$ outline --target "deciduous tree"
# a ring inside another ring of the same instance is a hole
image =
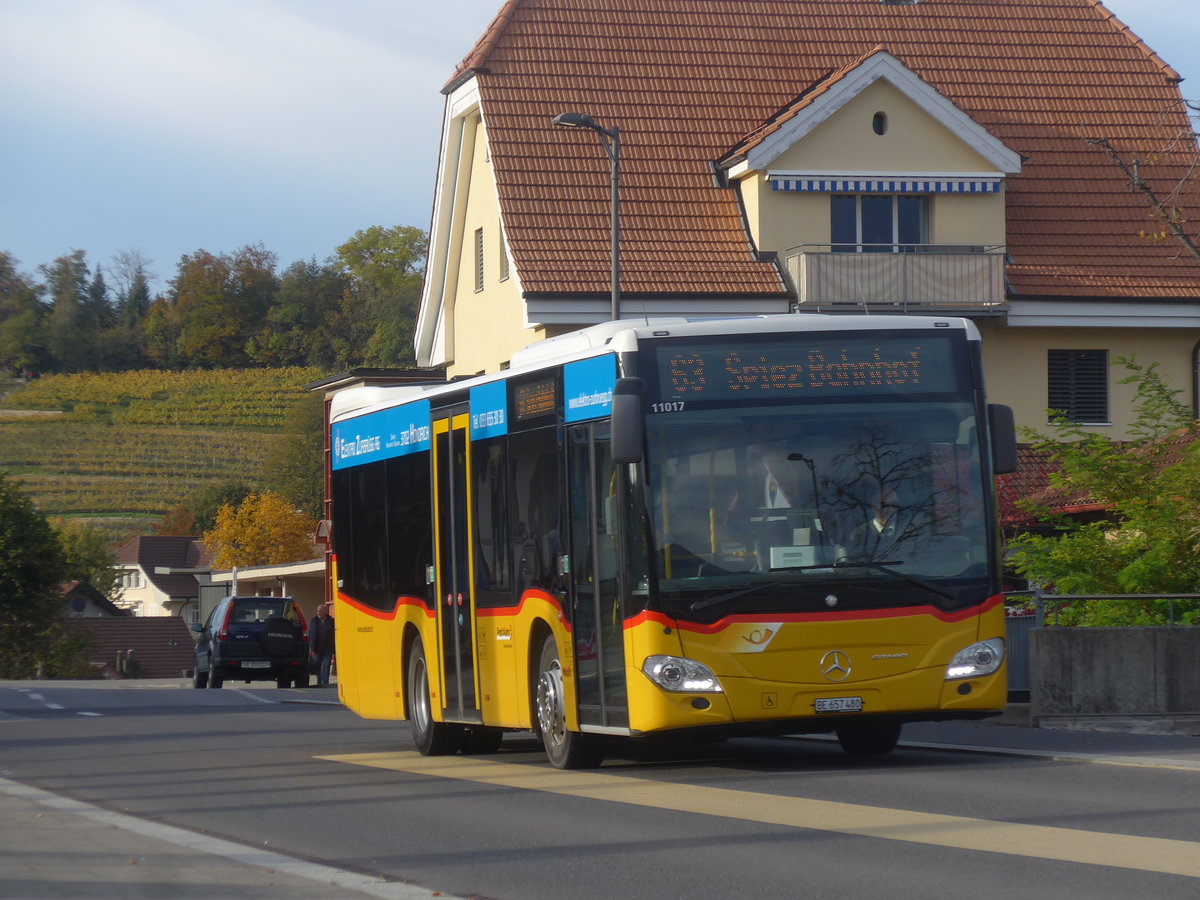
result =
[[[227,503],[220,508],[215,526],[204,534],[205,545],[214,555],[213,566],[223,568],[290,563],[314,558],[313,539],[317,523],[279,494],[269,491],[249,495],[237,508]]]
[[[320,394],[310,394],[296,403],[286,421],[281,434],[274,437],[269,447],[266,464],[268,486],[285,497],[312,519],[320,519],[323,515],[324,487],[324,443],[323,439],[324,419],[324,397]]]
[[[170,283],[168,302],[179,325],[174,349],[183,365],[208,368],[245,366],[249,360],[246,350],[248,340],[258,329],[277,287],[275,272],[276,257],[259,244],[246,246],[233,255],[216,255],[202,250],[181,258],[176,276]]]
[[[412,226],[372,227],[358,232],[349,240],[337,248],[336,253],[342,267],[353,278],[353,300],[361,302],[367,310],[370,334],[366,344],[362,364],[377,366],[411,365],[414,361],[413,340],[423,278],[423,267],[428,244],[428,234]]]
[[[1107,511],[1103,521],[1082,524],[1055,514],[1051,509],[1032,507],[1041,520],[1058,528],[1056,535],[1024,534],[1009,542],[1010,559],[1017,570],[1031,581],[1057,593],[1081,594],[1132,593],[1200,593],[1200,430],[1191,410],[1175,399],[1178,392],[1167,387],[1154,364],[1143,366],[1132,359],[1117,359],[1131,371],[1122,382],[1136,384],[1134,441],[1118,442],[1058,417],[1053,435],[1034,434],[1036,445],[1060,466],[1051,483],[1064,496],[1084,496]],[[1164,623],[1166,604],[1136,606],[1127,602],[1119,604],[1078,603],[1062,610],[1061,624],[1111,625]],[[1175,605],[1183,621],[1200,620],[1200,608],[1194,602]]]
[[[338,365],[339,330],[342,324],[340,316],[343,297],[352,284],[349,276],[331,263],[321,264],[314,260],[296,262],[286,269],[260,332],[251,338],[247,348],[252,361],[259,365],[276,366],[314,366],[332,370]]]
[[[1197,131],[1200,124],[1200,104],[1182,101],[1163,112],[1163,119],[1173,127],[1167,142],[1151,149],[1120,147],[1109,137],[1088,138],[1086,142],[1100,148],[1125,177],[1131,189],[1143,198],[1155,223],[1151,229],[1141,231],[1142,236],[1155,241],[1176,240],[1195,260],[1200,260],[1200,150]]]
[[[111,599],[116,599],[119,577],[116,567],[116,554],[112,547],[107,532],[76,520],[59,520],[52,522],[63,552],[66,569],[66,579],[84,581]]]
[[[57,646],[65,638],[63,629],[64,603],[60,585],[68,573],[61,545],[49,522],[19,490],[0,473],[0,678],[29,678],[52,674],[50,670]]]

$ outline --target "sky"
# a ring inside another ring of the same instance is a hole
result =
[[[158,290],[164,288],[181,256],[200,250],[228,254],[257,241],[278,256],[281,268],[297,260],[324,259],[357,231],[375,225],[429,228],[444,100],[440,90],[501,7],[498,0],[0,0],[0,249],[16,257],[19,271],[36,277],[37,267],[75,249],[84,250],[91,265],[107,267],[118,252],[139,252]],[[1200,0],[1105,0],[1106,6],[1184,77],[1183,96],[1200,101]]]

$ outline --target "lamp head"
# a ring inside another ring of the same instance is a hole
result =
[[[554,125],[566,127],[572,127],[595,128],[596,125],[589,115],[575,112],[565,112],[557,115],[552,120]]]

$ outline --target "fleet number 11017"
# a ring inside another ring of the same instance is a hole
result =
[[[673,412],[680,412],[684,410],[685,406],[685,401],[680,400],[676,401],[658,402],[651,403],[651,411],[656,413]]]

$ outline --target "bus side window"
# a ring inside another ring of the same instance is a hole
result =
[[[512,493],[514,569],[518,592],[533,586],[554,594],[559,588],[558,558],[563,552],[561,539],[562,479],[555,428],[547,428],[510,437],[509,455]]]
[[[508,533],[508,500],[506,487],[504,445],[502,439],[494,439],[486,443],[473,443],[473,470],[476,480],[474,493],[476,532],[476,588],[481,591],[509,591],[511,587],[507,557],[510,540]]]

